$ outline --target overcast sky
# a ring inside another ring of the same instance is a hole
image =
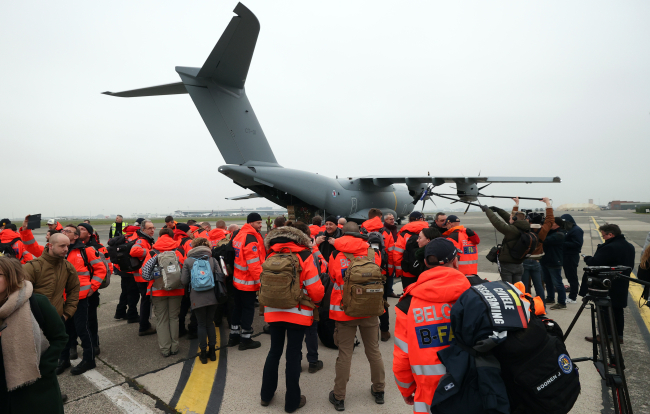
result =
[[[330,176],[397,175],[430,175],[561,176],[563,184],[490,186],[491,194],[552,197],[555,205],[586,202],[590,198],[602,204],[615,199],[650,201],[647,180],[650,124],[650,1],[546,1],[542,2],[356,1],[303,2],[251,0],[244,2],[260,20],[261,31],[245,87],[249,98],[280,165]],[[201,66],[231,19],[236,1],[207,2],[129,1],[3,2],[0,6],[0,130],[4,187],[0,205],[0,216],[104,214],[269,206],[267,200],[229,201],[224,198],[247,193],[216,170],[224,161],[188,95],[123,99],[99,94],[180,81],[174,66]]]

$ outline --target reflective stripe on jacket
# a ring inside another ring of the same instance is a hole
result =
[[[131,256],[140,260],[144,260],[147,255],[149,251],[152,247],[148,240],[140,236],[137,231],[127,240],[129,241],[136,240],[136,244],[131,248],[130,255]],[[139,269],[138,271],[130,273],[134,276],[134,280],[141,283],[148,282],[142,278],[141,273],[142,269]]]
[[[106,267],[95,249],[84,245],[81,241],[77,240],[75,244],[71,246],[66,258],[75,268],[80,283],[79,300],[87,298],[88,294],[92,291],[94,292],[98,290],[106,275]],[[85,253],[88,262],[89,268],[85,265],[82,253]],[[92,267],[92,277],[91,272],[90,267]]]
[[[22,226],[19,230],[19,233],[26,250],[30,253],[35,257],[40,257],[44,250],[44,246],[41,246],[35,239],[33,235],[32,230],[28,229],[23,229]]]
[[[461,272],[466,275],[476,275],[478,268],[478,253],[476,245],[470,240],[466,229],[462,225],[451,228],[442,235],[451,241],[459,252],[458,269]]]
[[[237,234],[233,241],[233,247],[235,251],[234,269],[233,276],[233,286],[238,289],[244,291],[258,291],[260,286],[260,275],[262,271],[262,265],[265,261],[266,251],[262,237],[260,233],[247,223],[241,229]]]
[[[18,240],[12,244],[12,248],[15,256],[23,265],[34,258],[34,256],[28,250],[25,245],[21,240]],[[0,234],[0,243],[8,243],[15,239],[21,239],[21,235],[17,232],[10,229],[4,229]]]
[[[345,257],[344,253],[352,254],[356,257],[367,257],[368,253],[369,245],[363,238],[347,235],[345,235],[335,240],[334,246],[335,250],[331,254],[328,264],[328,269],[330,277],[333,283],[333,288],[330,301],[329,314],[330,319],[340,321],[347,321],[363,318],[347,316],[340,307],[343,295],[344,277],[346,271],[349,265],[349,260]],[[375,263],[379,266],[381,263],[381,257],[375,252]]]
[[[420,274],[419,279],[408,287],[395,309],[396,316],[393,358],[393,371],[398,389],[405,398],[414,394],[414,413],[430,413],[430,404],[441,377],[446,373],[446,368],[439,360],[437,352],[447,347],[454,339],[450,321],[451,308],[460,295],[471,286],[466,277],[459,271],[448,267],[438,266]]]
[[[394,249],[394,260],[396,272],[396,276],[413,277],[416,276],[407,272],[403,272],[401,265],[406,244],[406,243],[411,236],[410,232],[418,234],[425,228],[430,227],[427,221],[414,221],[405,225],[400,229]]]

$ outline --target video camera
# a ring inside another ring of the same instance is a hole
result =
[[[525,214],[526,214],[526,218],[530,221],[531,224],[539,224],[541,225],[544,221],[545,216],[544,213],[540,212],[536,212],[531,209],[522,209],[524,210],[520,210]]]
[[[598,292],[609,291],[613,280],[623,275],[624,272],[632,269],[627,266],[588,266],[583,269],[587,278],[589,289],[592,293]]]

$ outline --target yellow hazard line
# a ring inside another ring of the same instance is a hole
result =
[[[216,350],[216,361],[212,362],[209,358],[207,364],[202,364],[197,356],[195,359],[191,374],[181,395],[175,408],[182,413],[189,413],[204,414],[210,398],[220,359],[220,351]],[[216,344],[220,344],[220,330],[216,328]]]
[[[640,308],[638,308],[638,304],[641,299],[641,296],[644,289],[642,285],[635,283],[630,283],[629,287],[629,291],[635,304],[637,304],[637,308],[649,332],[650,332],[650,310],[647,306],[643,306]],[[598,231],[599,227],[600,227],[593,216],[590,216]],[[631,278],[637,278],[633,271],[631,274]],[[599,232],[599,236],[604,243],[604,240]]]

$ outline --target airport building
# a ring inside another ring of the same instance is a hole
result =
[[[644,205],[649,205],[650,202],[628,201],[624,201],[616,200],[608,203],[609,210],[635,210],[640,207]]]

